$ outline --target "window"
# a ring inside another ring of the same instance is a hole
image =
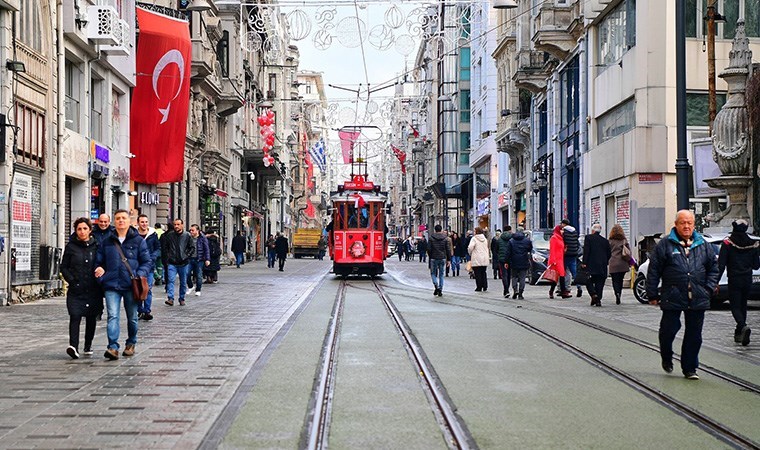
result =
[[[597,52],[599,56],[599,64],[605,66],[613,64],[620,60],[624,53],[635,45],[636,37],[635,33],[636,21],[636,16],[635,12],[636,4],[636,0],[625,0],[604,17],[598,26]]]
[[[576,56],[568,65],[566,69],[560,74],[561,102],[561,126],[565,127],[575,120],[580,115],[579,102],[579,66],[578,59]]]
[[[305,93],[307,94],[311,94],[311,84],[306,84],[305,89]]]
[[[228,78],[230,73],[229,68],[230,64],[229,57],[229,32],[225,30],[222,34],[222,38],[218,41],[217,46],[217,57],[219,61],[221,68],[222,73],[222,77]]]
[[[460,81],[469,81],[471,73],[471,52],[469,47],[464,47],[460,49]]]
[[[538,144],[539,146],[543,145],[547,143],[548,135],[548,122],[547,105],[544,101],[538,108]]]
[[[45,114],[20,103],[16,103],[16,124],[19,128],[16,144],[17,148],[18,161],[30,165],[44,168],[44,158],[46,145],[45,134],[45,125],[46,121]]]
[[[686,114],[687,118],[687,126],[709,126],[708,94],[704,93],[687,93],[687,110]],[[716,111],[719,111],[726,102],[726,93],[717,93],[716,98],[717,107]]]
[[[78,66],[70,60],[65,60],[65,109],[66,127],[74,131],[79,132],[80,128],[80,108],[81,88],[80,84],[81,76],[81,72]]]
[[[462,89],[460,92],[460,122],[465,123],[470,123],[471,119],[470,105],[471,103],[471,91],[468,89]]]
[[[628,131],[635,127],[635,100],[632,98],[612,109],[597,119],[597,138],[599,144],[611,139]]]
[[[743,15],[745,22],[746,33],[748,37],[760,37],[760,0],[716,0],[716,11],[726,18],[726,23],[717,25],[716,34],[717,39],[731,39],[735,36],[737,19]],[[685,6],[686,12],[686,37],[703,37],[707,31],[707,26],[704,18],[707,13],[707,0],[686,0]]]
[[[460,132],[460,144],[459,165],[469,165],[469,161],[471,140],[469,132]]]
[[[407,192],[407,178],[406,174],[402,174],[401,179],[402,183],[401,187],[401,191],[405,192],[406,190]]]
[[[93,77],[91,81],[90,100],[90,138],[98,142],[103,142],[103,137],[102,133],[103,125],[102,121],[103,119],[103,87],[104,81]]]
[[[39,9],[40,7],[38,0],[37,2],[31,2],[20,10],[18,14],[18,24],[19,40],[38,52],[43,53],[43,46],[42,37],[44,36],[42,28]]]
[[[268,87],[267,98],[273,99],[276,95],[277,85],[277,75],[273,73],[270,73],[268,79]]]
[[[464,11],[462,11],[461,16],[461,33],[460,37],[464,39],[469,39],[471,34],[471,11],[469,7],[464,7]]]

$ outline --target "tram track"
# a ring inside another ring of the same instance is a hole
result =
[[[477,445],[463,421],[458,415],[455,408],[420,345],[393,302],[378,282],[373,280],[373,291],[379,296],[401,339],[418,376],[421,385],[439,425],[447,446],[452,449],[478,449]],[[313,450],[328,448],[329,432],[332,410],[332,401],[335,389],[335,383],[341,327],[347,288],[350,284],[345,280],[341,280],[338,289],[330,321],[323,345],[315,387],[310,406],[310,411],[299,448]],[[367,292],[371,289],[361,288]]]
[[[735,448],[760,449],[760,444],[672,396],[653,387],[622,369],[554,334],[540,328],[511,314],[480,307],[425,299],[425,301],[480,312],[507,320],[543,338],[602,371],[622,383],[665,407],[701,428],[707,433]],[[533,312],[542,313],[565,319],[659,353],[659,348],[645,341],[588,321],[562,313],[529,308]],[[701,365],[699,369],[752,394],[760,394],[760,386],[726,373],[715,368]],[[482,304],[487,303],[463,294],[468,301],[475,301]]]

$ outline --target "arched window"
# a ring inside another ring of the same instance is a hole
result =
[[[25,0],[24,5],[17,14],[17,38],[23,43],[40,53],[44,55],[43,48],[43,41],[44,31],[42,27],[40,9],[40,4],[39,0]]]

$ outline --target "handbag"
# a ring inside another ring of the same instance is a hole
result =
[[[582,286],[587,284],[590,277],[588,269],[583,267],[579,265],[576,272],[576,275],[573,280],[573,285],[577,285]]]
[[[146,301],[149,290],[147,278],[142,276],[135,276],[128,261],[123,252],[121,245],[120,243],[116,247],[121,257],[122,262],[128,270],[131,281],[131,288],[134,301],[141,302]]]
[[[465,266],[467,272],[472,272],[472,265],[471,261],[467,261],[466,265]]]
[[[632,253],[627,243],[625,243],[622,248],[621,251],[621,258],[625,261],[629,263],[632,255]]]
[[[554,267],[554,263],[545,270],[539,278],[539,281],[544,280],[549,282],[555,284],[559,281],[559,275],[558,271]]]

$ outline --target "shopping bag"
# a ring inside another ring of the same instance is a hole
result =
[[[577,269],[575,279],[574,277],[572,285],[577,285],[582,286],[586,285],[590,276],[587,268],[583,267],[579,265]]]
[[[545,270],[539,278],[539,282],[543,280],[555,284],[559,281],[559,273],[555,268],[553,263]]]
[[[472,272],[472,265],[471,261],[467,261],[466,265],[465,267],[467,272]]]

